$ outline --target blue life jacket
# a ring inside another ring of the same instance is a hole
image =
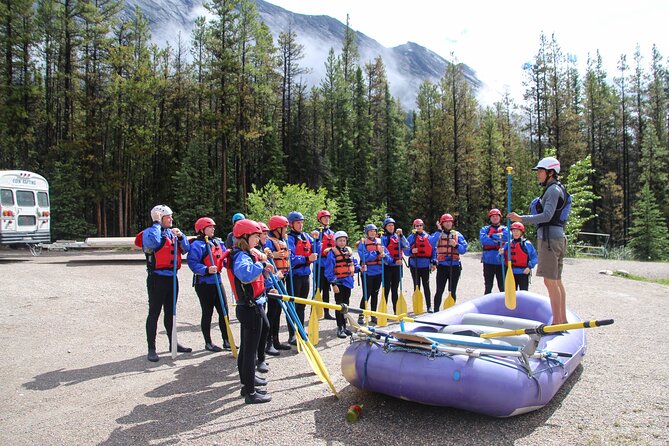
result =
[[[555,183],[563,192],[563,196],[558,199],[556,210],[550,221],[546,223],[538,224],[539,228],[546,226],[557,226],[564,227],[568,219],[572,204],[572,196],[567,191],[564,185],[558,181]],[[544,189],[544,190],[541,196],[534,199],[530,205],[530,213],[534,216],[543,212],[543,207],[541,200],[548,189],[548,187]]]

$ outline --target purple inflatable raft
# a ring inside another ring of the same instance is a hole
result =
[[[389,334],[381,330],[371,333],[365,329],[354,333],[353,341],[342,356],[342,372],[347,381],[358,388],[424,404],[456,408],[497,417],[509,417],[540,409],[550,401],[580,363],[586,351],[585,330],[571,330],[563,333],[540,336],[534,335],[522,335],[492,339],[479,338],[479,334],[534,327],[552,322],[549,298],[523,291],[517,293],[517,306],[515,310],[506,310],[503,293],[492,294],[459,304],[445,311],[421,316],[421,320],[448,325],[444,327],[419,323],[406,324],[406,331]],[[581,321],[574,313],[567,311],[568,323]]]

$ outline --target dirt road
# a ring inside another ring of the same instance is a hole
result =
[[[341,355],[349,341],[336,338],[334,321],[321,321],[321,341],[318,346],[341,397],[336,400],[310,370],[304,358],[294,352],[270,359],[269,388],[274,400],[268,404],[248,407],[240,397],[236,364],[229,352],[215,354],[204,351],[199,325],[200,311],[187,268],[180,273],[181,290],[178,308],[179,341],[194,348],[193,354],[180,354],[175,362],[170,359],[164,330],[159,323],[158,347],[161,358],[157,364],[147,362],[144,326],[147,308],[144,267],[141,253],[45,253],[40,259],[0,250],[1,285],[0,330],[4,366],[0,369],[0,445],[54,445],[67,444],[146,445],[179,443],[201,445],[269,444],[284,445],[451,444],[584,445],[627,444],[664,445],[669,443],[669,410],[665,390],[669,378],[667,332],[669,287],[598,274],[601,269],[623,269],[646,276],[669,277],[669,264],[568,259],[565,271],[569,307],[583,318],[615,318],[615,325],[588,331],[588,352],[582,364],[550,404],[542,410],[509,419],[494,419],[445,408],[429,407],[357,390],[345,381],[338,367]],[[483,290],[481,266],[475,255],[464,256],[464,269],[458,294],[461,301],[477,297]],[[358,423],[346,424],[345,414],[349,404],[364,404],[364,415]],[[405,277],[403,288],[406,298],[412,296],[411,278]],[[545,294],[543,285],[536,279],[529,290]],[[238,323],[233,319],[233,330],[238,338]],[[358,301],[361,292],[355,289],[353,303]],[[220,342],[220,334],[213,328],[214,339]]]

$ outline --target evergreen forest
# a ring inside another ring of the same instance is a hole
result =
[[[560,177],[575,199],[568,233],[575,239],[578,230],[610,234],[613,246],[628,246],[641,259],[668,259],[667,226],[669,215],[669,65],[657,46],[619,55],[616,72],[608,72],[596,47],[589,55],[585,72],[579,72],[575,59],[559,47],[558,36],[539,34],[535,57],[524,68],[524,98],[518,103],[507,94],[492,106],[479,103],[457,60],[450,64],[438,83],[423,81],[415,104],[403,104],[391,95],[383,59],[360,60],[353,30],[347,26],[341,51],[329,50],[323,77],[318,85],[305,85],[304,49],[297,34],[288,28],[275,40],[249,0],[209,0],[210,19],[199,18],[192,33],[172,47],[153,44],[147,18],[137,9],[132,20],[122,20],[120,0],[2,0],[0,10],[0,169],[24,169],[42,174],[51,184],[52,238],[82,239],[87,236],[132,236],[150,223],[149,211],[156,203],[168,204],[175,212],[175,224],[191,234],[195,219],[207,215],[219,222],[219,235],[230,229],[230,216],[240,211],[258,219],[280,210],[265,198],[292,191],[311,191],[336,210],[333,227],[360,234],[363,226],[391,214],[407,233],[414,218],[423,218],[430,228],[443,212],[454,214],[457,229],[473,242],[491,207],[507,210],[507,166],[513,166],[512,209],[527,214],[529,202],[542,192],[531,169],[543,156],[558,156],[563,170]]]

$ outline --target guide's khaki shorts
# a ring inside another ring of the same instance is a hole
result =
[[[537,276],[541,276],[548,279],[556,280],[561,279],[563,267],[563,262],[567,246],[567,242],[566,238],[560,239],[538,240],[538,263],[536,273]]]

